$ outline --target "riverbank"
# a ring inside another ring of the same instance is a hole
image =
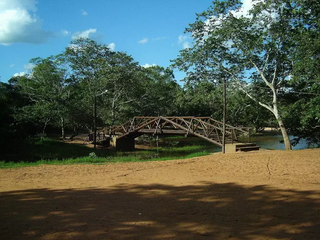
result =
[[[0,169],[0,188],[1,193],[0,204],[1,220],[0,235],[7,239],[172,239],[317,239],[320,233],[320,149],[310,149],[291,151],[262,151],[249,153],[217,154],[184,160],[180,160],[96,165],[69,165],[59,166],[45,165],[14,169]]]

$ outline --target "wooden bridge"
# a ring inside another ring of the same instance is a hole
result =
[[[171,134],[176,135],[195,136],[203,139],[215,145],[222,147],[223,143],[222,137],[223,131],[223,123],[213,119],[210,117],[195,117],[191,116],[183,117],[164,117],[161,116],[157,117],[136,117],[122,125],[109,128],[109,134],[112,139],[112,143],[117,149],[126,150],[130,150],[134,149],[134,139],[144,134],[161,135]],[[234,127],[230,125],[226,125],[226,135],[225,133],[226,144],[229,144],[235,151],[240,150],[257,150],[260,148],[254,144],[250,143],[250,128]],[[241,134],[247,137],[247,143],[240,143],[238,139]]]

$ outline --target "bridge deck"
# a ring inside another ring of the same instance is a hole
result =
[[[122,125],[113,127],[109,129],[109,132],[118,139],[130,137],[134,138],[144,134],[151,134],[155,135],[160,134],[171,134],[196,136],[214,144],[222,147],[222,141],[223,123],[213,119],[210,117],[195,117],[191,116],[181,117],[166,117],[160,116],[158,117],[135,117],[130,121]],[[230,125],[226,125],[226,141],[231,143],[238,142],[238,136],[242,134],[248,136],[248,142],[250,142],[250,133],[249,128],[238,127],[234,127]]]

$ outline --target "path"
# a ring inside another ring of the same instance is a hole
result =
[[[235,239],[317,239],[320,235],[320,149],[315,150],[283,151],[265,151],[250,153],[218,154],[194,159],[158,162],[93,165],[44,166],[14,169],[0,170],[0,235],[4,239]]]

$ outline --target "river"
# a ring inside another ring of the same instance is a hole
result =
[[[252,136],[251,138],[251,142],[256,144],[262,148],[265,149],[283,150],[284,148],[284,143],[280,141],[283,140],[282,135],[263,135],[261,136]],[[206,141],[196,137],[188,137],[188,138],[166,139],[162,139],[164,145],[170,144],[174,141],[178,146],[195,145],[203,145],[212,146],[212,150],[213,152],[217,152],[221,151],[221,148],[213,145],[211,143],[207,142]],[[302,139],[297,145],[293,146],[292,147],[293,150],[304,149],[306,149],[310,147],[318,147],[316,146],[309,146],[306,140]],[[294,136],[289,136],[291,140],[292,138],[293,140]],[[243,140],[246,141],[247,139]]]
[[[284,143],[280,142],[283,140],[282,135],[264,135],[262,136],[254,136],[251,138],[251,142],[255,143],[258,145],[262,148],[266,149],[270,149],[283,150],[284,148]],[[305,139],[301,139],[297,145],[293,146],[292,147],[293,150],[304,149],[306,149],[310,147],[316,147],[314,146],[309,146],[306,140]],[[291,135],[291,136],[288,137],[292,140],[295,137]]]

